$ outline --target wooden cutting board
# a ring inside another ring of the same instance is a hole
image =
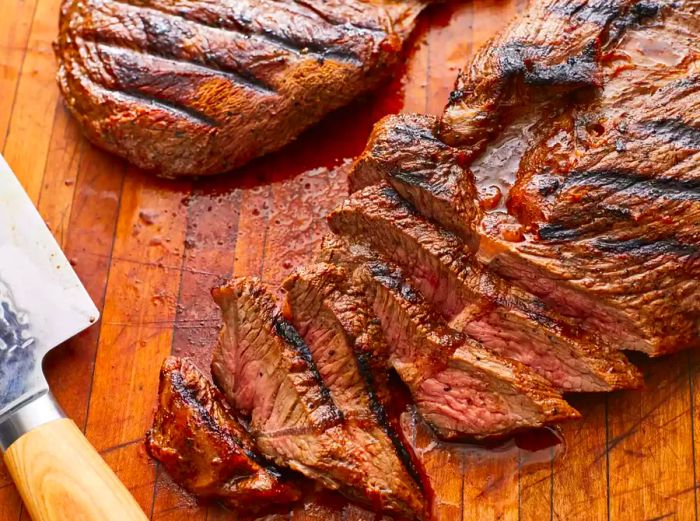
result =
[[[0,148],[35,202],[103,313],[101,322],[57,352],[47,362],[48,378],[61,404],[99,450],[153,519],[193,521],[237,519],[236,515],[216,507],[201,507],[177,490],[164,472],[144,454],[143,440],[152,418],[161,361],[170,353],[195,357],[204,366],[219,323],[207,292],[222,276],[255,274],[274,285],[308,256],[325,231],[323,215],[345,196],[343,162],[360,152],[374,120],[397,110],[440,113],[458,70],[471,53],[523,7],[523,2],[486,0],[434,8],[421,22],[403,79],[332,117],[279,154],[255,163],[240,173],[212,180],[168,182],[154,179],[87,144],[61,103],[54,81],[55,64],[50,43],[55,37],[60,0],[1,0],[0,5]],[[646,391],[571,398],[585,418],[562,428],[566,444],[534,453],[509,444],[490,450],[461,446],[436,446],[420,431],[416,439],[437,494],[437,520],[608,520],[697,519],[696,441],[697,353],[685,353],[653,362],[636,357],[647,377]],[[311,520],[373,520],[374,516],[355,507],[337,513],[335,507],[309,504],[276,519]],[[4,469],[0,469],[0,520],[28,519]]]

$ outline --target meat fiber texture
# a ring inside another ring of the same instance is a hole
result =
[[[481,50],[461,74],[442,119],[419,116],[393,116],[378,123],[367,148],[356,164],[350,184],[355,191],[384,179],[421,214],[458,235],[480,264],[538,298],[585,338],[608,350],[635,349],[656,356],[700,345],[700,96],[699,55],[700,6],[697,2],[575,1],[550,0],[536,3]],[[500,187],[490,186],[500,176]]]
[[[59,36],[55,48],[59,66],[57,80],[67,105],[90,141],[140,167],[165,177],[214,174],[234,169],[252,159],[281,148],[327,114],[387,80],[402,54],[402,47],[426,1],[352,1],[194,0],[65,0],[62,5]]]

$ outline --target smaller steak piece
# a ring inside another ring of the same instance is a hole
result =
[[[391,352],[391,364],[409,388],[419,412],[443,439],[475,438],[480,439],[499,437],[520,429],[544,426],[580,416],[547,382],[523,365],[500,357],[477,342],[451,329],[434,314],[418,293],[405,282],[401,271],[380,262],[371,262],[360,268],[356,274],[364,284],[371,304],[381,321]]]
[[[299,271],[287,279],[283,285],[286,292],[285,311],[308,345],[322,377],[347,422],[355,422],[363,428],[368,443],[377,447],[371,451],[376,456],[367,463],[373,466],[368,473],[374,487],[382,497],[381,503],[394,505],[393,510],[408,513],[425,510],[416,458],[410,451],[410,445],[401,437],[398,417],[392,423],[384,406],[390,399],[388,386],[388,350],[379,322],[369,308],[360,290],[349,283],[345,269],[321,263]]]
[[[215,174],[233,169],[261,155],[280,149],[324,116],[383,83],[402,58],[402,48],[426,2],[419,0],[332,0],[278,1],[272,0],[66,0],[62,3],[58,40],[55,46],[59,66],[57,80],[67,105],[90,141],[138,166],[164,176]]]
[[[166,470],[178,484],[199,498],[207,500],[217,500],[236,510],[259,511],[275,505],[295,502],[300,496],[299,490],[281,475],[280,471],[256,454],[253,442],[243,427],[235,418],[222,394],[214,388],[190,361],[171,357],[165,360],[160,374],[159,406],[154,419],[153,427],[148,434],[146,445],[151,456],[163,464]]]
[[[589,338],[581,338],[577,328],[549,309],[538,299],[479,266],[461,240],[424,219],[402,200],[393,189],[384,184],[367,188],[355,194],[328,217],[331,229],[352,241],[364,242],[389,260],[399,265],[422,293],[450,322],[452,326],[480,341],[503,356],[517,360],[529,366],[561,389],[567,391],[607,391],[615,389],[639,387],[643,381],[639,371],[620,353],[601,349]]]
[[[436,137],[437,117],[417,114],[389,115],[375,125],[365,150],[355,163],[349,179],[351,193],[384,180],[391,184],[400,195],[420,210],[423,215],[440,223],[457,234],[467,242],[473,241],[475,236],[474,226],[481,216],[474,179],[470,171],[461,166],[463,152],[445,144]]]
[[[324,382],[309,348],[296,330],[280,313],[273,298],[259,280],[242,278],[234,280],[212,293],[222,310],[224,323],[220,343],[214,354],[212,370],[215,379],[235,407],[249,416],[251,433],[261,454],[282,466],[286,466],[320,482],[325,487],[340,491],[352,499],[370,505],[377,510],[422,518],[422,509],[409,511],[387,491],[377,486],[393,471],[389,468],[376,468],[383,447],[370,436],[360,422],[345,419]]]

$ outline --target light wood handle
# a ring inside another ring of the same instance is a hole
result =
[[[89,521],[142,521],[148,519],[130,493],[87,440],[72,420],[64,418],[47,423],[32,430],[13,443],[5,453],[4,460],[24,501],[26,507],[34,521],[70,521],[74,520]]]

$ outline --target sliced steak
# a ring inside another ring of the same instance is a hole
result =
[[[543,302],[479,266],[468,249],[456,236],[434,225],[419,215],[388,186],[381,184],[359,191],[329,216],[329,223],[333,231],[351,240],[365,243],[389,260],[399,265],[420,291],[450,322],[453,327],[470,335],[502,355],[526,364],[560,388],[567,391],[603,391],[640,386],[642,381],[639,371],[620,353],[598,348],[593,339],[584,336],[576,326],[546,307]]]
[[[349,179],[350,191],[353,192],[384,180],[391,184],[398,193],[422,212],[424,216],[438,221],[468,242],[474,241],[474,226],[481,216],[473,175],[462,166],[463,152],[445,144],[436,137],[437,117],[412,114],[389,115],[376,124],[364,152],[354,164]]]
[[[327,264],[315,264],[292,275],[282,284],[286,294],[285,310],[289,319],[307,343],[321,375],[345,419],[362,426],[376,448],[372,450],[375,458],[369,462],[375,467],[367,471],[374,480],[373,486],[388,497],[382,502],[400,504],[402,510],[408,512],[425,510],[416,458],[409,452],[410,448],[400,435],[398,421],[391,423],[384,404],[389,400],[388,377],[388,351],[379,323],[369,309],[361,292],[350,283],[347,273],[341,268]]]
[[[279,2],[271,0],[186,0],[175,2],[167,0],[65,0],[61,10],[59,38],[55,47],[59,63],[58,82],[68,107],[91,142],[143,168],[165,176],[212,174],[230,170],[256,157],[278,149],[333,110],[372,89],[388,77],[401,56],[402,45],[414,26],[415,18],[427,3],[420,0],[394,1],[332,1],[318,0]]]
[[[621,348],[640,350],[655,356],[700,344],[700,115],[700,85],[697,62],[700,44],[695,36],[700,29],[700,7],[696,2],[684,1],[647,7],[655,21],[630,26],[602,71],[605,85],[591,101],[572,105],[546,128],[521,161],[515,185],[508,196],[508,213],[490,214],[478,225],[480,261],[517,284],[540,296],[545,302],[581,322],[583,327],[616,341]]]
[[[409,388],[418,411],[443,439],[474,438],[478,439],[499,437],[519,429],[543,426],[579,416],[546,381],[524,366],[514,361],[504,359],[475,341],[448,328],[440,318],[434,314],[418,293],[406,283],[402,273],[379,261],[374,261],[359,268],[357,275],[363,283],[372,307],[381,321],[390,349],[392,366]]]
[[[160,462],[177,483],[200,499],[217,500],[239,511],[261,511],[275,505],[295,502],[300,496],[300,492],[289,479],[284,478],[280,470],[268,463],[256,453],[253,441],[234,415],[221,393],[209,383],[192,362],[185,359],[169,358],[164,361],[161,371],[158,408],[146,444],[149,454]]]
[[[250,428],[259,452],[281,466],[294,469],[332,489],[337,489],[351,498],[385,512],[395,512],[408,517],[422,517],[424,511],[411,479],[391,481],[393,485],[404,487],[400,490],[387,490],[382,487],[399,469],[378,464],[397,463],[382,453],[386,448],[359,418],[345,417],[334,401],[308,346],[294,328],[280,313],[273,298],[257,279],[237,279],[214,291],[214,298],[222,309],[224,323],[221,342],[214,355],[212,370],[215,379],[235,406],[250,417]],[[352,393],[341,396],[340,403],[347,405]]]
[[[655,5],[635,0],[544,0],[530,2],[528,9],[490,42],[483,46],[459,76],[441,121],[440,137],[448,143],[463,147],[470,156],[475,156],[500,130],[509,119],[509,109],[538,98],[547,98],[557,93],[568,92],[585,87],[597,87],[603,83],[602,65],[604,50],[619,40],[626,27],[655,13]]]

